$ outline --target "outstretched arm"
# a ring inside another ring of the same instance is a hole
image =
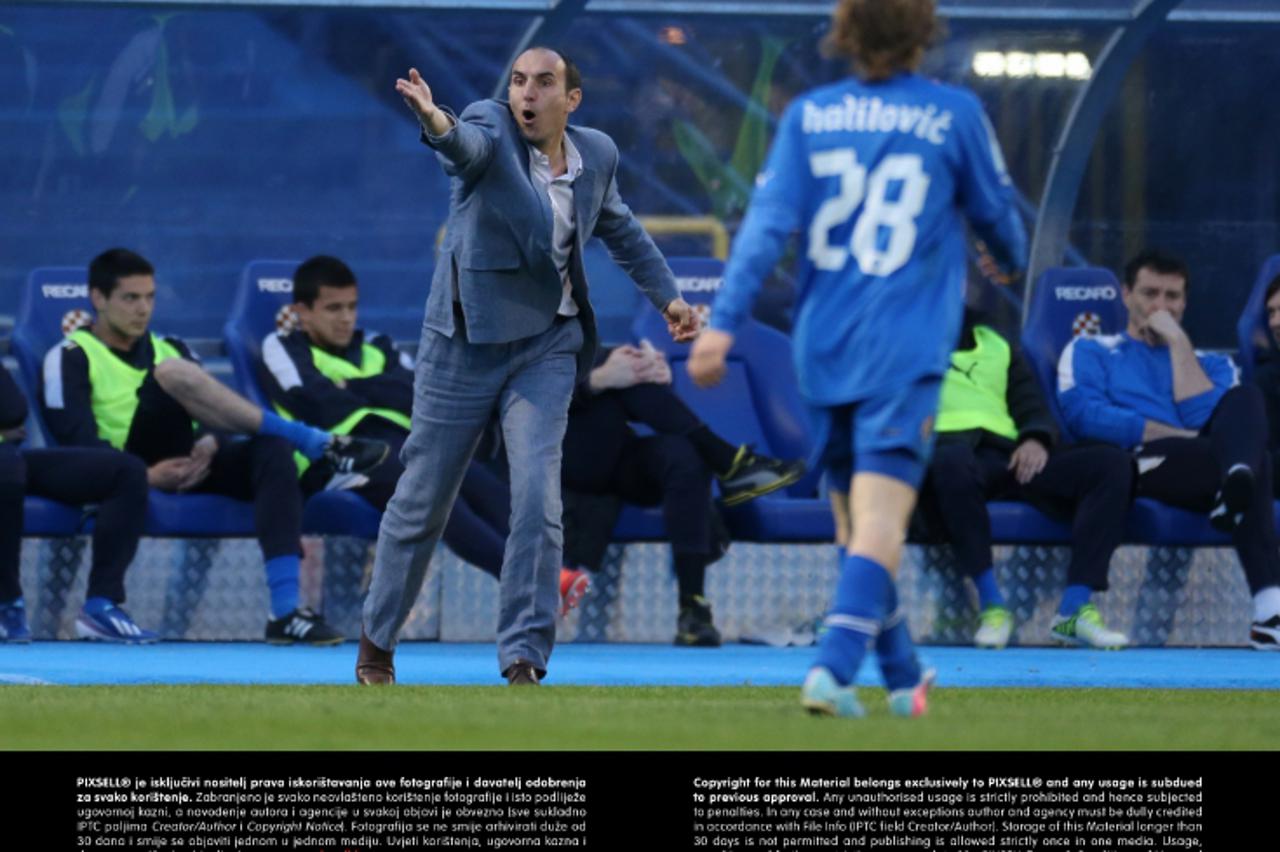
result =
[[[448,108],[436,104],[429,86],[415,69],[410,69],[408,78],[397,78],[396,89],[417,118],[423,132],[422,141],[434,149],[441,161],[446,174],[467,179],[483,170],[492,156],[497,129],[494,124],[494,103],[482,101],[473,104],[457,119]]]

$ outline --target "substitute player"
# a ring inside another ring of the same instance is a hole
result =
[[[802,234],[794,347],[800,391],[812,409],[817,441],[832,489],[851,482],[851,491],[832,490],[831,497],[842,558],[841,575],[816,662],[802,688],[802,704],[813,712],[842,716],[863,716],[853,685],[867,648],[874,642],[894,714],[913,716],[923,713],[932,673],[922,673],[898,605],[895,580],[909,518],[929,452],[940,385],[962,318],[965,264],[962,211],[1006,272],[1017,273],[1025,264],[1026,235],[1013,206],[1011,186],[993,131],[973,93],[924,79],[914,73],[938,28],[934,0],[841,0],[835,8],[827,48],[853,61],[855,76],[804,94],[786,109],[735,245],[707,329],[696,342],[687,366],[694,381],[706,387],[720,380],[735,329],[748,317],[752,302],[793,232]]]

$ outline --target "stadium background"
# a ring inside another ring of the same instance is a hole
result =
[[[798,91],[838,77],[845,69],[816,53],[829,2],[566,0],[289,2],[115,3],[83,2],[6,2],[0,20],[0,317],[13,314],[20,283],[37,266],[82,265],[106,245],[129,244],[157,263],[161,290],[156,325],[189,338],[218,338],[236,278],[248,260],[330,251],[348,260],[365,284],[364,323],[412,341],[445,209],[446,178],[424,153],[391,82],[410,64],[418,65],[442,102],[458,106],[493,93],[515,48],[531,30],[566,47],[585,72],[586,96],[576,120],[611,133],[624,153],[619,181],[624,198],[642,215],[714,216],[733,229],[780,107]],[[1188,257],[1201,300],[1190,313],[1190,332],[1200,346],[1234,348],[1232,328],[1260,262],[1278,246],[1280,115],[1268,108],[1280,63],[1274,44],[1280,12],[1272,0],[1163,0],[1173,11],[1142,45],[1114,98],[1102,98],[1099,133],[1081,141],[1088,161],[1069,219],[1067,261],[1115,268],[1142,244],[1166,245]],[[1044,194],[1052,158],[1084,80],[1009,67],[1010,76],[982,76],[973,70],[976,53],[1081,53],[1095,64],[1109,38],[1131,20],[1132,0],[972,0],[940,3],[951,37],[927,59],[926,72],[976,90],[994,121],[1030,223]],[[668,254],[707,254],[707,240],[664,238]],[[598,299],[627,299],[597,274]]]
[[[619,189],[637,213],[735,226],[780,108],[796,93],[845,73],[816,51],[830,8],[829,2],[554,0],[291,2],[73,2],[7,2],[0,15],[0,351],[28,273],[39,266],[80,266],[107,245],[128,244],[156,262],[160,292],[155,327],[193,339],[217,375],[231,378],[218,341],[236,284],[248,261],[329,252],[344,257],[362,278],[362,324],[411,343],[417,336],[436,234],[444,219],[447,181],[423,149],[391,82],[411,64],[420,68],[441,102],[457,106],[494,92],[513,53],[526,38],[563,44],[583,68],[586,97],[576,120],[611,133],[623,153]],[[926,61],[926,73],[973,88],[994,120],[1028,222],[1043,252],[1061,249],[1051,263],[1116,267],[1142,245],[1164,245],[1188,258],[1195,277],[1188,329],[1201,347],[1235,349],[1235,323],[1263,259],[1280,247],[1280,115],[1268,108],[1280,67],[1274,44],[1280,17],[1273,1],[987,0],[939,3],[951,35]],[[786,560],[810,580],[787,583],[799,617],[820,609],[833,571],[828,549],[815,546],[775,552],[744,549],[748,582],[712,571],[712,597],[761,596],[756,571]],[[255,638],[261,570],[249,543],[223,544],[222,568],[206,593],[226,586],[225,612],[255,612],[241,624],[223,619],[205,633],[180,625],[194,638]],[[675,607],[661,546],[640,545],[621,574],[658,591],[617,639],[667,641]],[[446,558],[437,581],[457,580],[455,606],[424,613],[426,636],[451,617],[463,628],[452,639],[479,640],[493,600],[489,580]],[[176,542],[147,542],[129,584],[136,615],[158,626]],[[591,278],[606,337],[625,337],[638,299],[597,246]],[[1196,555],[1206,601],[1238,616],[1247,599],[1231,553],[1219,550]],[[1122,550],[1127,630],[1146,618],[1149,642],[1177,641],[1178,626],[1138,610],[1147,550]],[[717,250],[713,234],[659,234],[667,254],[708,255]],[[939,586],[927,577],[907,592],[916,600],[968,606],[954,585]],[[790,293],[779,279],[762,300],[761,317],[785,327]],[[1024,291],[972,292],[1016,324]],[[1137,31],[1131,57],[1113,62],[1114,91],[1103,85],[1107,44]],[[1028,558],[1045,583],[1061,577],[1061,553],[1033,552]],[[1189,637],[1192,644],[1234,644],[1230,619]],[[941,624],[934,640],[963,641],[963,626]],[[1080,175],[1054,169],[1055,153],[1081,161]],[[775,600],[726,604],[732,634],[735,614]],[[45,564],[49,555],[29,542],[25,563]],[[1247,680],[1225,686],[1276,686]],[[1186,573],[1186,558],[1166,570]],[[917,564],[935,557],[915,550]]]

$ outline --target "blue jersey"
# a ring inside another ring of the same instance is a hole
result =
[[[780,258],[791,234],[799,232],[798,304],[793,335],[800,391],[812,403],[829,406],[858,401],[945,371],[962,321],[966,259],[962,211],[1005,269],[1020,270],[1025,266],[1026,236],[1013,204],[1012,188],[993,132],[977,98],[966,90],[905,73],[874,84],[852,78],[803,94],[786,109],[734,246],[710,320],[711,327],[731,332],[746,318],[761,285]]]
[[[1202,429],[1225,393],[1239,383],[1239,373],[1230,356],[1195,352],[1202,369],[1213,385],[1209,390],[1177,402],[1174,398],[1172,364],[1168,346],[1155,346],[1126,334],[1074,338],[1059,357],[1058,396],[1062,414],[1072,432],[1082,439],[1105,441],[1129,449],[1141,444],[1147,420],[1196,431]]]

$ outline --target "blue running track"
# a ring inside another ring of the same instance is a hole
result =
[[[66,685],[108,684],[352,684],[356,647],[353,642],[335,648],[275,647],[253,643],[164,643],[140,648],[65,641],[0,646],[0,684],[31,683]],[[923,647],[922,659],[938,671],[941,687],[1062,687],[1280,689],[1280,654],[1234,649],[1132,649],[1115,652],[1044,648],[1012,648],[997,652],[958,647]],[[799,683],[813,656],[813,649],[734,645],[716,649],[681,649],[658,645],[566,644],[556,648],[547,685],[690,686],[793,686]],[[429,685],[500,685],[495,651],[492,644],[406,643],[396,653],[400,684]],[[864,666],[862,682],[874,686],[878,674],[874,665]]]

